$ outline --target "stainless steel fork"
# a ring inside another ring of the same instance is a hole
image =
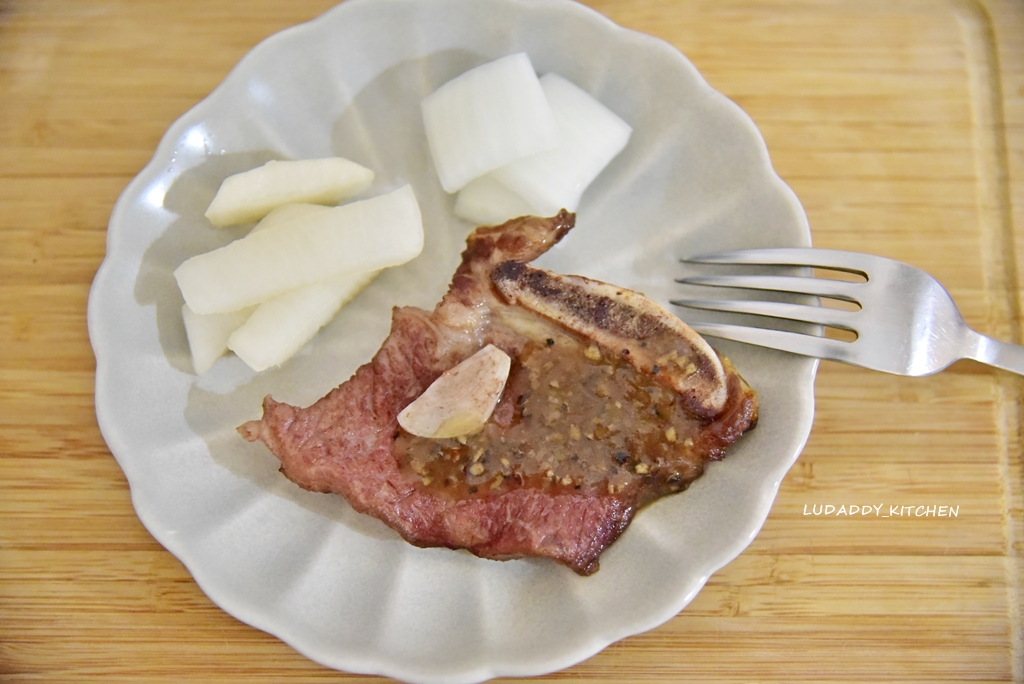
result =
[[[968,328],[949,294],[938,281],[924,271],[895,260],[852,252],[804,248],[736,250],[683,259],[683,263],[807,267],[857,274],[866,280],[860,283],[824,278],[784,275],[713,275],[678,278],[676,282],[693,285],[793,293],[850,302],[860,307],[854,310],[785,302],[729,299],[673,299],[672,304],[693,308],[756,315],[804,322],[851,331],[857,339],[848,341],[795,332],[718,323],[690,324],[700,334],[773,348],[797,354],[833,360],[900,375],[919,376],[938,372],[959,359],[971,359],[1019,374],[1024,374],[1024,347],[1001,342]]]

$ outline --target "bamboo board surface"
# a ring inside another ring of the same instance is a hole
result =
[[[332,0],[11,0],[0,4],[0,681],[384,681],[327,670],[214,607],[175,558],[152,539],[135,517],[125,479],[99,434],[93,408],[94,361],[86,330],[86,297],[104,253],[106,224],[117,195],[148,160],[165,129],[220,82],[233,65],[263,37],[328,10]],[[784,482],[765,527],[746,552],[714,576],[689,607],[662,627],[613,645],[588,661],[539,681],[860,682],[1023,681],[1024,477],[1024,382],[966,362],[932,378],[897,378],[825,362],[816,381],[816,419],[807,448]],[[972,327],[1021,344],[1024,270],[1024,3],[1001,0],[977,3],[905,0],[590,0],[588,4],[623,26],[658,36],[682,50],[714,86],[746,109],[764,134],[776,168],[807,209],[816,246],[874,252],[923,266],[947,286]],[[817,509],[880,505],[872,515],[813,515]],[[956,516],[921,516],[917,506],[953,506]]]

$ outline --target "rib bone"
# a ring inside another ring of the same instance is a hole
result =
[[[509,304],[518,305],[553,320],[593,341],[607,355],[619,355],[641,373],[654,376],[655,380],[677,392],[697,415],[708,418],[718,415],[724,408],[728,394],[725,370],[717,354],[697,333],[675,316],[638,292],[578,276],[563,275],[532,267],[517,261],[507,261],[496,266],[491,275],[492,281]]]

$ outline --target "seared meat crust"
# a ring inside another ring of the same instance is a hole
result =
[[[638,294],[583,279],[564,281],[542,270],[545,294],[527,306],[521,300],[523,275],[537,270],[523,266],[557,243],[573,226],[574,216],[564,211],[552,218],[521,217],[500,226],[478,228],[471,236],[447,294],[432,313],[409,307],[394,310],[391,332],[373,359],[357,370],[353,377],[306,409],[264,399],[264,416],[238,428],[245,440],[262,440],[281,462],[281,473],[308,490],[342,494],[356,510],[378,517],[415,545],[463,548],[485,558],[550,557],[585,575],[597,570],[599,554],[623,532],[639,507],[663,494],[682,489],[756,421],[756,398],[739,376],[707,348],[696,349],[688,338],[676,338],[676,348],[666,351],[671,339],[655,310],[634,307],[653,333],[642,340],[627,328],[605,325],[592,314],[557,316],[550,307],[585,296],[590,283],[600,287],[590,293],[599,298],[615,290],[610,301],[618,314],[626,315]],[[671,375],[651,371],[655,356],[692,359],[693,369],[686,374],[687,363],[673,364],[685,377],[720,374],[721,382],[711,388],[725,397],[714,410],[707,407],[715,401],[689,387],[669,416],[650,420],[674,420],[670,456],[662,460],[648,429],[646,442],[630,441],[629,424],[607,438],[586,437],[574,424],[563,440],[576,439],[579,453],[601,462],[582,466],[576,453],[562,464],[540,465],[553,432],[530,413],[543,394],[528,385],[559,385],[542,377],[544,353],[595,374],[603,373],[643,400],[657,392],[656,383],[672,385]],[[516,360],[505,393],[485,431],[467,440],[426,440],[408,435],[398,425],[396,416],[440,375],[487,344],[494,344]],[[503,442],[501,457],[480,460],[489,443]],[[622,362],[622,348],[639,358],[637,367]],[[638,452],[623,460],[621,445]],[[468,475],[485,469],[487,482]],[[621,450],[608,453],[615,438]]]

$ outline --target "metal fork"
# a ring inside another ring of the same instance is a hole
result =
[[[805,267],[859,274],[866,282],[849,282],[824,278],[782,275],[718,275],[678,278],[677,282],[691,285],[785,292],[841,300],[859,305],[860,310],[846,310],[824,306],[783,302],[728,299],[687,299],[671,300],[677,306],[794,320],[846,330],[857,335],[853,342],[794,332],[717,323],[690,324],[698,333],[825,359],[834,360],[899,375],[920,376],[938,372],[959,359],[968,358],[1019,374],[1024,374],[1024,347],[998,341],[976,332],[966,325],[950,295],[937,280],[922,270],[895,260],[852,252],[806,248],[742,250],[703,255],[681,260],[685,263]]]

